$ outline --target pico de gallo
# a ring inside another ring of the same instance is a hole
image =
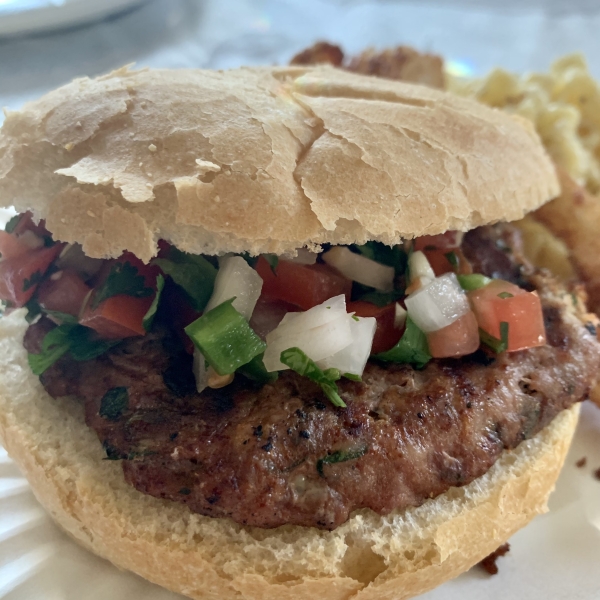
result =
[[[99,260],[86,257],[79,245],[55,242],[42,221],[36,224],[30,212],[14,217],[0,234],[0,297],[6,310],[27,307],[30,322],[43,314],[57,325],[45,336],[41,353],[28,356],[33,373],[40,375],[66,354],[77,361],[94,359],[129,337],[146,335],[153,330],[157,314],[166,315],[190,354],[194,354],[194,371],[198,390],[228,385],[237,373],[263,384],[276,378],[279,371],[291,369],[318,383],[335,406],[345,406],[335,383],[342,377],[359,380],[368,360],[410,364],[421,369],[432,359],[464,357],[481,349],[491,353],[513,352],[544,345],[546,340],[540,297],[513,283],[475,273],[460,249],[462,234],[455,232],[419,238],[391,247],[375,242],[359,245],[326,247],[318,254],[301,248],[296,257],[229,255],[218,257],[190,255],[161,240],[157,257],[147,265],[128,252],[116,259]]]

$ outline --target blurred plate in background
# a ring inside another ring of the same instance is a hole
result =
[[[0,36],[15,35],[37,32],[77,25],[105,17],[111,14],[141,3],[146,0],[0,0]]]

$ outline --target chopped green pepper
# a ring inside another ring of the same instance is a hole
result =
[[[462,288],[467,291],[471,291],[479,289],[484,287],[489,284],[493,280],[481,274],[470,274],[468,275],[457,275],[458,280]]]
[[[219,305],[205,314],[185,328],[186,333],[219,375],[227,375],[233,373],[240,367],[247,364],[266,350],[266,345],[250,327],[245,319],[232,305],[235,297]]]

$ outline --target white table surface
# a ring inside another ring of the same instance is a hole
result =
[[[297,51],[321,38],[339,43],[352,54],[370,45],[381,47],[403,43],[437,53],[467,66],[475,74],[483,74],[496,65],[517,71],[546,69],[554,58],[576,50],[586,53],[593,73],[600,79],[600,0],[499,0],[435,0],[375,2],[332,0],[152,0],[139,8],[96,24],[42,36],[0,40],[0,104],[12,109],[75,77],[100,74],[126,63],[155,67],[231,67],[240,65],[285,62]],[[573,447],[556,493],[551,500],[552,511],[513,537],[511,554],[500,560],[500,574],[492,579],[476,569],[426,595],[427,600],[532,599],[596,600],[600,598],[600,485],[591,477],[591,470],[600,467],[600,411],[588,403]],[[0,457],[0,597],[21,600],[45,598],[75,600],[100,597],[112,600],[147,598],[172,600],[176,597],[120,572],[77,548],[47,522],[7,458]],[[35,528],[18,529],[8,505],[35,521]],[[587,455],[588,467],[576,470],[574,462]],[[15,539],[23,543],[23,556],[16,553]],[[31,539],[23,542],[24,531]]]

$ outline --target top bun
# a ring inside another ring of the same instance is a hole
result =
[[[98,79],[79,79],[8,115],[0,135],[0,202],[44,219],[57,240],[81,243],[87,255],[99,258],[117,257],[125,248],[146,262],[156,254],[158,239],[165,239],[186,252],[214,254],[237,252],[286,254],[304,246],[315,249],[322,243],[345,244],[376,240],[388,243],[451,229],[466,230],[495,221],[518,219],[560,192],[553,167],[531,125],[525,121],[434,89],[350,73],[329,67],[289,68],[247,68],[222,72],[199,70],[119,70]]]

